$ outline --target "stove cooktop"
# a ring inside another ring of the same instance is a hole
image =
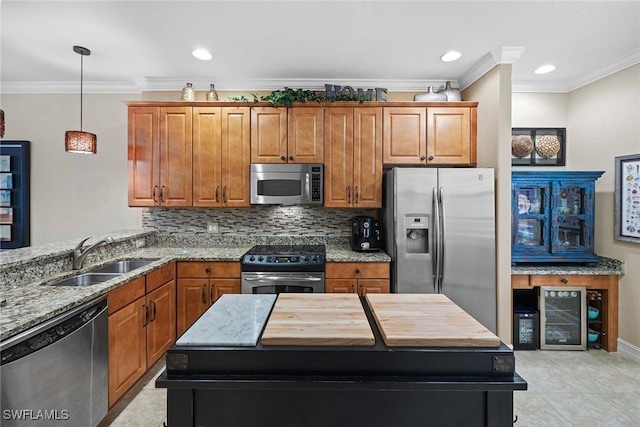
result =
[[[243,255],[241,261],[242,271],[263,271],[267,272],[274,271],[324,271],[325,253],[325,249],[324,245],[256,245]]]

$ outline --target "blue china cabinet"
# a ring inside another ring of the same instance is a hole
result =
[[[514,171],[512,175],[512,264],[525,263],[584,263],[594,266],[600,259],[594,252],[595,181],[605,172],[600,171],[552,172]]]

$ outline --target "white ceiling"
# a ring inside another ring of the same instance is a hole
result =
[[[78,92],[81,57],[72,50],[73,44],[90,48],[92,55],[84,58],[84,87],[86,92],[137,92],[145,90],[178,90],[189,80],[199,90],[206,90],[210,81],[220,90],[274,90],[285,86],[319,89],[327,82],[365,88],[380,87],[402,91],[424,91],[427,85],[451,80],[463,89],[498,63],[513,63],[513,91],[568,92],[640,61],[640,1],[314,1],[95,1],[49,1],[5,0],[0,2],[1,28],[1,93],[58,92]],[[210,50],[214,58],[208,62],[192,58],[191,51],[199,46]],[[443,64],[438,58],[451,48],[463,53],[461,60]],[[532,73],[538,66],[549,63],[557,65],[557,70],[544,76]]]

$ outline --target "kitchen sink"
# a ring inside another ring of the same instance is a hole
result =
[[[92,273],[79,274],[81,275],[74,276],[51,283],[52,286],[88,286],[102,283],[104,282],[121,276],[121,273],[98,273],[100,274]]]
[[[112,263],[96,269],[91,271],[91,273],[112,273],[123,274],[128,273],[134,270],[145,266],[157,260],[155,259],[148,259],[146,260],[123,260]]]

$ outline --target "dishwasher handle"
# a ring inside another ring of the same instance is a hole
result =
[[[107,309],[107,299],[104,298],[98,301],[94,301],[72,310],[25,332],[0,343],[0,365],[4,365],[36,352],[50,345],[63,339],[93,320]]]

